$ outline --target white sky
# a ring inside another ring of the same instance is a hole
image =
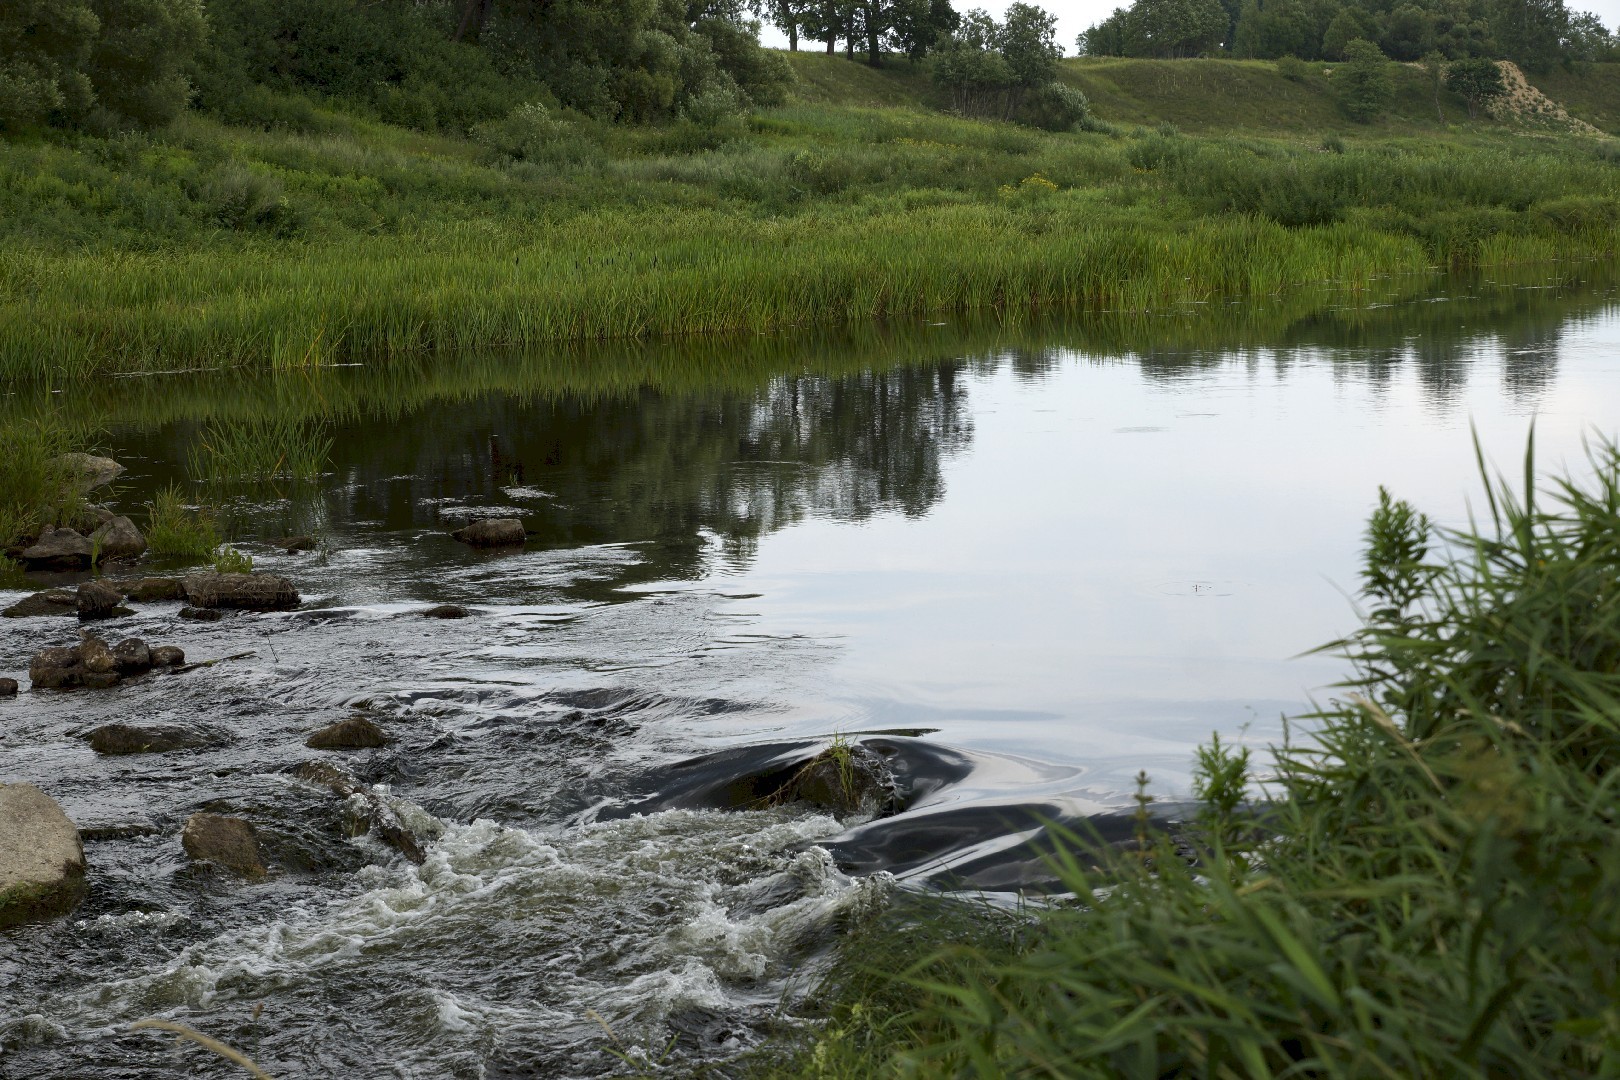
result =
[[[1030,0],[1058,15],[1058,41],[1067,56],[1076,53],[1076,39],[1079,34],[1106,16],[1116,7],[1130,7],[1130,0]],[[1620,0],[1566,0],[1567,7],[1575,11],[1587,10],[1597,14],[1612,30],[1620,20]],[[999,18],[1009,0],[952,0],[958,12],[981,6]],[[786,35],[767,25],[762,31],[762,40],[766,45],[787,48]],[[801,49],[808,46],[801,41]]]

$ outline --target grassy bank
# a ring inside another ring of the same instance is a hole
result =
[[[1279,750],[1262,819],[1241,800],[1252,763],[1215,743],[1200,752],[1198,775],[1205,808],[1174,844],[1142,832],[1133,850],[1100,849],[1077,837],[1057,859],[1076,900],[1030,917],[986,914],[947,900],[920,898],[868,933],[823,992],[828,1025],[802,1045],[755,1061],[757,1075],[843,1077],[886,1075],[1073,1076],[1614,1076],[1619,1069],[1620,859],[1612,842],[1620,774],[1620,619],[1609,599],[1620,582],[1620,455],[1612,445],[1597,448],[1595,481],[1530,484],[1495,483],[1481,530],[1440,537],[1412,507],[1385,497],[1369,522],[1365,576],[1366,629],[1338,646],[1357,670],[1342,702],[1306,720],[1307,732]]]
[[[913,72],[874,72],[821,56],[822,85],[803,77],[805,101],[705,126],[686,121],[640,128],[539,113],[479,129],[470,140],[412,132],[303,104],[270,130],[229,126],[192,114],[160,134],[0,144],[0,378],[64,378],[111,370],[297,365],[450,350],[614,338],[766,331],[928,312],[1061,304],[1140,309],[1326,283],[1358,290],[1379,276],[1457,266],[1609,255],[1620,218],[1620,178],[1598,141],[1514,136],[1482,128],[1428,137],[1342,139],[1331,130],[1305,138],[1188,137],[1168,128],[1057,134],[943,115],[920,106],[873,108],[841,103],[891,84],[923,93]]]

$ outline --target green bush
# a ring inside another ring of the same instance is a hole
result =
[[[1063,132],[1072,130],[1088,121],[1090,114],[1089,101],[1081,91],[1055,80],[1029,93],[1021,107],[1019,117],[1021,121],[1046,130]]]
[[[1381,116],[1388,108],[1394,93],[1390,64],[1378,46],[1369,41],[1358,39],[1348,43],[1344,49],[1345,62],[1335,70],[1334,80],[1341,108],[1350,119],[1365,123]]]

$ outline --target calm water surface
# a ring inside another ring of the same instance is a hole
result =
[[[247,1050],[274,1076],[587,1076],[622,1068],[616,1055],[674,1044],[668,1072],[743,1051],[812,978],[841,931],[909,887],[1011,894],[1045,884],[1023,844],[1041,818],[1104,815],[1125,803],[1139,769],[1168,797],[1185,793],[1192,747],[1212,731],[1262,747],[1345,670],[1334,658],[1299,654],[1352,628],[1360,529],[1382,483],[1447,524],[1463,524],[1477,491],[1470,432],[1497,464],[1516,471],[1532,424],[1544,468],[1583,471],[1582,440],[1620,421],[1620,309],[1608,284],[1571,275],[1396,292],[1384,306],[1322,302],[1271,312],[1181,312],[1114,337],[1084,318],[1012,329],[923,325],[793,344],[743,364],[639,355],[621,381],[570,377],[530,357],[470,362],[408,376],[357,369],[262,380],[229,376],[123,380],[79,396],[14,394],[12,410],[75,407],[99,419],[130,473],[115,499],[132,509],[169,481],[193,482],[188,448],[272,413],[303,417],[333,442],[319,483],[214,489],[259,567],[291,575],[307,599],[300,612],[189,623],[151,604],[109,630],[182,645],[191,658],[251,657],[101,693],[27,694],[0,709],[0,780],[39,782],[87,829],[91,893],[72,919],[0,932],[0,1077],[234,1075],[196,1050],[126,1028],[144,1015],[177,1018]],[[872,822],[794,806],[738,806],[724,793],[739,780],[797,766],[838,734],[864,741],[892,764],[904,811]],[[308,731],[364,708],[396,741],[343,759],[431,841],[422,867],[347,829],[343,803],[293,777]],[[255,820],[274,875],[245,886],[186,863],[177,839],[184,817],[206,807]],[[200,751],[98,759],[81,735],[110,720],[186,723],[216,739]],[[523,517],[531,543],[519,554],[475,554],[444,533],[480,513]],[[77,636],[67,619],[0,624],[5,675],[19,676],[32,650]],[[301,530],[320,537],[318,553],[286,557],[263,541]],[[470,605],[474,618],[438,623],[415,613],[440,601]]]

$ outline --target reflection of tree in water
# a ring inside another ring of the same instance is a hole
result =
[[[535,543],[554,546],[648,541],[648,566],[632,577],[680,576],[700,570],[703,532],[713,533],[734,558],[751,557],[760,536],[812,514],[857,521],[885,511],[922,516],[943,497],[942,459],[966,446],[972,433],[960,364],[942,364],[834,377],[791,375],[772,379],[754,394],[732,392],[637,395],[588,401],[572,396],[525,402],[494,396],[395,422],[354,424],[342,433],[333,455],[339,474],[351,481],[332,496],[345,503],[334,516],[349,521],[376,521],[396,529],[440,524],[454,519],[462,503],[518,506]]]

